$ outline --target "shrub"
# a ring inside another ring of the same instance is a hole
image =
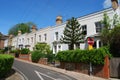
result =
[[[5,54],[0,54],[0,77],[4,77],[7,72],[11,70],[13,64],[14,58],[15,57]]]
[[[3,52],[0,48],[0,54],[3,54]]]
[[[52,50],[50,53],[46,54],[46,58],[48,59],[48,62],[53,62],[55,59],[55,54],[52,53]]]
[[[33,51],[31,56],[32,62],[38,62],[40,58],[42,58],[46,56],[47,55],[38,50],[34,50],[36,51]]]
[[[94,64],[104,64],[104,59],[106,55],[110,56],[111,58],[111,56],[107,48],[106,47],[102,47],[102,48],[90,50],[77,50],[79,49],[75,50],[71,50],[63,51],[58,52],[57,56],[56,57],[59,61],[70,62],[86,62],[84,63],[92,62]]]
[[[15,53],[15,57],[19,57],[19,55],[21,52],[21,50],[20,49],[17,49],[9,51],[12,53]]]
[[[28,54],[30,50],[26,48],[22,48],[24,49],[21,49],[21,54]]]
[[[50,46],[46,43],[38,43],[35,45],[35,49],[40,51],[45,54],[51,53],[50,52]]]
[[[111,35],[110,46],[110,51],[114,57],[120,57],[120,24],[118,25],[111,31]]]
[[[14,50],[10,50],[10,53],[16,53],[17,51],[15,48]]]

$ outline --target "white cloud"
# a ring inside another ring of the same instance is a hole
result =
[[[105,0],[103,4],[103,7],[106,8],[111,7],[111,0]]]

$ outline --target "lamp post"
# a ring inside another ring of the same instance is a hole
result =
[[[94,41],[95,40],[91,37],[88,37],[87,42],[88,40],[88,49],[91,50],[93,49]],[[89,69],[89,74],[91,77],[92,73],[92,63],[90,62],[89,66],[90,64]]]

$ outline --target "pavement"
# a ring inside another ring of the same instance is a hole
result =
[[[19,72],[15,72],[14,74],[4,80],[24,80],[24,79],[20,73]]]
[[[24,80],[24,77],[16,70],[12,68],[9,73],[7,73],[5,77],[1,79],[0,77],[0,80]]]
[[[98,77],[92,76],[91,76],[84,74],[72,71],[70,71],[58,68],[50,66],[40,64],[32,63],[32,62],[19,59],[16,59],[16,60],[24,62],[38,66],[44,68],[52,70],[57,72],[62,73],[66,75],[70,76],[78,80],[114,80],[112,79],[106,79]],[[17,79],[12,79],[15,80],[19,80]]]

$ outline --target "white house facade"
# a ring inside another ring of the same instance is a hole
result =
[[[63,36],[63,32],[66,25],[66,22],[62,23],[62,17],[60,16],[58,16],[56,20],[56,24],[55,26],[51,26],[37,30],[36,31],[35,27],[32,28],[32,32],[30,33],[21,34],[21,33],[17,36],[13,37],[12,42],[12,46],[15,48],[28,48],[32,51],[33,50],[36,43],[39,42],[43,43],[44,42],[48,44],[49,45],[50,45],[52,51],[53,49],[53,53],[57,53],[59,51],[66,50],[68,49],[68,45],[66,44],[60,43],[60,39],[62,34]],[[83,29],[81,30],[86,32],[85,33],[86,36],[84,40],[86,41],[84,43],[80,43],[80,49],[86,49],[88,47],[87,42],[87,37],[93,37],[94,39],[94,47],[97,48],[101,47],[102,43],[101,42],[99,33],[101,32],[102,26],[100,22],[103,18],[104,11],[105,12],[106,12],[110,18],[111,19],[112,19],[116,11],[115,12],[112,8],[108,8],[110,9],[107,9],[97,12],[87,15],[77,18],[77,19],[81,26],[79,26]],[[8,42],[8,40],[5,41],[5,46],[7,46]]]

